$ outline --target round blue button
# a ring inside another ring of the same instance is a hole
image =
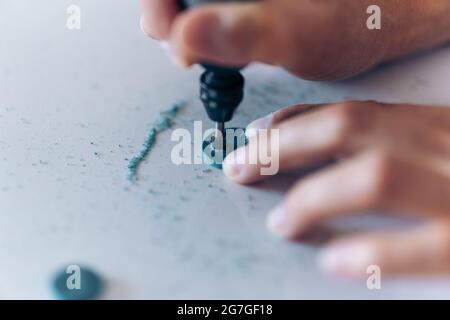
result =
[[[103,283],[100,277],[94,271],[87,267],[76,265],[70,265],[65,269],[58,272],[55,276],[52,282],[52,286],[53,292],[57,299],[64,300],[90,300],[97,299],[101,294],[103,287]]]

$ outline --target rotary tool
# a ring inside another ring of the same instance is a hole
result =
[[[225,123],[231,120],[235,111],[243,100],[244,96],[244,78],[240,72],[243,67],[229,67],[221,66],[204,62],[200,62],[205,70],[200,79],[200,98],[210,119],[216,123],[216,135],[221,134],[222,139],[225,139]],[[238,1],[234,0],[178,0],[182,9],[189,9],[204,4],[226,2],[238,2],[255,1],[253,0],[242,0]],[[226,142],[221,145],[225,148]]]

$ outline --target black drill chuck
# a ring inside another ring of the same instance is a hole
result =
[[[201,90],[200,97],[210,119],[216,122],[223,123],[231,120],[235,111],[242,101],[244,96],[244,78],[238,70],[232,69],[222,69],[204,65],[206,70],[202,75],[200,80],[201,86]]]
[[[239,70],[242,68],[230,68],[212,65],[207,63],[200,63],[206,70],[202,75],[200,81],[200,97],[210,119],[218,123],[224,123],[231,120],[235,111],[243,100],[244,94],[244,87],[245,81]],[[202,4],[218,2],[236,2],[236,0],[179,0],[180,6],[183,9],[194,7]]]

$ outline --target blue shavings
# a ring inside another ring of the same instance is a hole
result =
[[[186,103],[184,102],[178,102],[169,109],[161,113],[159,118],[148,131],[147,136],[144,142],[141,147],[140,151],[130,160],[127,167],[128,169],[128,180],[132,182],[136,180],[138,168],[142,161],[144,161],[152,149],[156,140],[157,135],[162,132],[170,128],[173,124],[173,120],[176,116],[180,109],[184,107]]]

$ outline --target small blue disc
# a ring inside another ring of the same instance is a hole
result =
[[[205,139],[202,146],[203,152],[203,161],[209,165],[213,167],[221,170],[223,161],[229,153],[239,148],[244,146],[248,143],[248,139],[245,133],[245,129],[241,128],[225,128],[225,143],[221,143],[217,144],[214,134],[212,134]],[[225,144],[225,148],[221,147]]]
[[[100,277],[92,270],[83,266],[71,265],[71,266],[58,272],[55,276],[52,282],[52,286],[53,292],[57,299],[64,300],[93,300],[99,297],[103,288],[103,283]]]

